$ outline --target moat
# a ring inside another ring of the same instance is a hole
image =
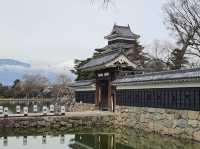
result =
[[[158,149],[200,149],[200,143],[198,142],[188,141],[176,139],[172,137],[162,136],[156,134],[150,133],[145,133],[139,130],[127,129],[119,130],[121,129],[112,130],[104,128],[102,129],[76,129],[66,130],[65,128],[55,129],[50,129],[46,128],[40,129],[33,128],[31,129],[0,129],[0,148],[3,149],[36,149],[34,148],[41,149],[100,149]]]

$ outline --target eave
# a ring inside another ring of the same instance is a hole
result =
[[[69,85],[69,86],[75,90],[76,91],[84,91],[95,90],[96,89],[95,80],[81,80],[79,81],[73,82],[73,83]]]

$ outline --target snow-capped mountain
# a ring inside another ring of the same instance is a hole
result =
[[[50,81],[54,81],[59,74],[66,74],[69,78],[73,80],[75,76],[70,72],[71,68],[70,66],[68,67],[66,63],[66,65],[62,65],[62,68],[60,64],[50,65],[32,65],[27,63],[12,59],[0,59],[0,83],[2,83],[6,85],[12,85],[13,81],[17,79],[22,79],[25,74],[38,74],[45,75]]]
[[[0,59],[0,66],[6,66],[4,65],[13,66],[18,66],[27,67],[31,67],[31,65],[27,63],[21,62],[16,60],[10,59]]]

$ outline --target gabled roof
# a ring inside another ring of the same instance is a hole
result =
[[[79,68],[79,70],[88,71],[94,71],[96,70],[110,68],[116,67],[118,66],[114,64],[119,62],[122,65],[119,65],[123,67],[123,63],[124,65],[125,63],[129,66],[136,68],[136,65],[131,62],[123,53],[123,52],[116,50],[117,51],[113,51],[109,53],[103,54],[97,57],[92,59],[87,63]]]
[[[134,40],[139,38],[140,36],[136,34],[134,34],[131,30],[129,25],[127,26],[122,26],[114,25],[112,31],[109,35],[105,36],[105,39],[111,40],[112,39],[119,38],[117,37],[132,39]]]
[[[173,80],[177,81],[178,80],[191,79],[195,79],[199,78],[200,80],[200,68],[195,68],[191,69],[187,69],[181,70],[169,71],[157,72],[144,74],[129,76],[119,79],[115,79],[117,80],[113,81],[113,84],[121,84],[132,83],[153,81],[162,81]]]

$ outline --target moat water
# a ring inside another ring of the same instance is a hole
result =
[[[129,129],[120,130],[98,129],[92,129],[66,130],[61,128],[57,130],[47,129],[39,129],[23,130],[25,129],[17,130],[10,130],[4,129],[0,130],[0,149],[200,149],[200,143],[186,140],[174,139],[176,138],[166,136],[162,136],[150,133],[145,133],[137,130]]]

